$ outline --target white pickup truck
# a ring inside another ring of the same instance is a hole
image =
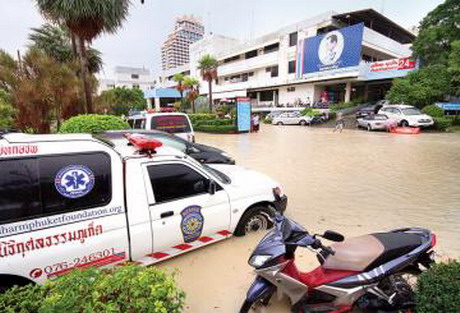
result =
[[[141,138],[130,138],[130,145],[114,147],[88,135],[41,135],[7,134],[0,136],[0,288],[34,282],[41,283],[48,279],[62,275],[74,268],[83,268],[91,266],[110,266],[130,261],[143,265],[149,265],[224,239],[232,235],[243,235],[248,232],[272,227],[271,218],[276,210],[284,211],[288,200],[277,183],[265,175],[233,165],[204,166],[175,149],[160,147],[161,143],[153,139]]]

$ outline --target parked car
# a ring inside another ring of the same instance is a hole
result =
[[[178,136],[170,134],[165,132],[152,130],[151,131],[139,130],[123,130],[119,131],[108,131],[101,134],[100,137],[105,140],[108,140],[115,144],[119,143],[123,144],[127,144],[128,142],[124,135],[131,134],[138,134],[146,137],[160,140],[165,146],[173,147],[190,156],[201,163],[222,164],[235,164],[235,160],[228,154],[220,149],[202,144],[194,143],[188,141]]]
[[[364,128],[368,130],[368,131],[379,130],[386,130],[388,121],[388,117],[384,115],[380,114],[371,114],[364,117],[360,118],[357,119],[357,127],[360,128]]]
[[[309,125],[311,122],[313,118],[312,116],[304,115],[302,115],[298,112],[290,112],[288,113],[284,113],[280,115],[277,117],[273,118],[272,123],[272,124],[277,125]]]
[[[403,127],[428,127],[434,124],[433,118],[431,116],[424,114],[418,109],[412,106],[406,105],[390,105],[382,107],[379,111],[379,114],[383,114],[387,116],[391,120],[393,120]]]
[[[276,117],[277,117],[282,114],[287,112],[281,111],[272,111],[268,114],[267,114],[266,118],[268,119],[272,119],[271,120]]]
[[[272,227],[275,214],[286,209],[287,199],[278,183],[264,174],[234,165],[203,165],[175,149],[162,145],[158,140],[135,137],[130,138],[131,146],[113,147],[88,135],[77,134],[57,135],[8,134],[0,136],[0,235],[1,239],[0,290],[33,282],[42,283],[67,273],[75,268],[111,266],[131,261],[144,267],[229,238],[233,235],[243,236],[247,233]]]
[[[379,110],[384,106],[380,100],[379,102],[370,104],[358,110],[355,115],[357,119],[362,118],[369,115],[377,114]],[[388,100],[383,100],[386,101]]]
[[[128,122],[131,128],[141,130],[158,130],[177,135],[182,138],[191,142],[194,142],[195,138],[193,129],[192,124],[187,114],[181,113],[142,113],[144,114],[134,115],[129,117]]]

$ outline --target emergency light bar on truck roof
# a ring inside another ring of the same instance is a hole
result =
[[[137,134],[126,134],[125,137],[137,150],[140,154],[146,154],[150,155],[156,153],[156,149],[164,145],[163,144],[162,142],[156,139],[150,138]]]

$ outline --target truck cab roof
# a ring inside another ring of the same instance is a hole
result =
[[[109,141],[100,139],[89,134],[39,134],[41,135],[18,133],[9,133],[0,136],[0,146],[15,145],[19,144],[22,145],[29,145],[34,144],[36,145],[54,143],[58,148],[60,143],[62,146],[63,152],[67,152],[68,143],[79,142],[79,149],[82,153],[87,149],[90,151],[94,151],[94,144],[101,144],[101,150],[110,149],[116,152],[123,158],[126,158],[131,156],[135,156],[139,157],[139,155],[136,148],[130,144],[128,140],[126,140],[126,145],[114,145]],[[157,149],[155,154],[151,157],[162,156],[179,157],[181,158],[187,156],[179,150],[170,147],[162,146]],[[89,144],[91,145],[85,145],[85,142]]]

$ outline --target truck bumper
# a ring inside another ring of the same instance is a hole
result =
[[[286,195],[281,196],[283,197],[275,197],[275,199],[274,204],[277,211],[283,213],[286,209],[287,207],[288,199]]]

